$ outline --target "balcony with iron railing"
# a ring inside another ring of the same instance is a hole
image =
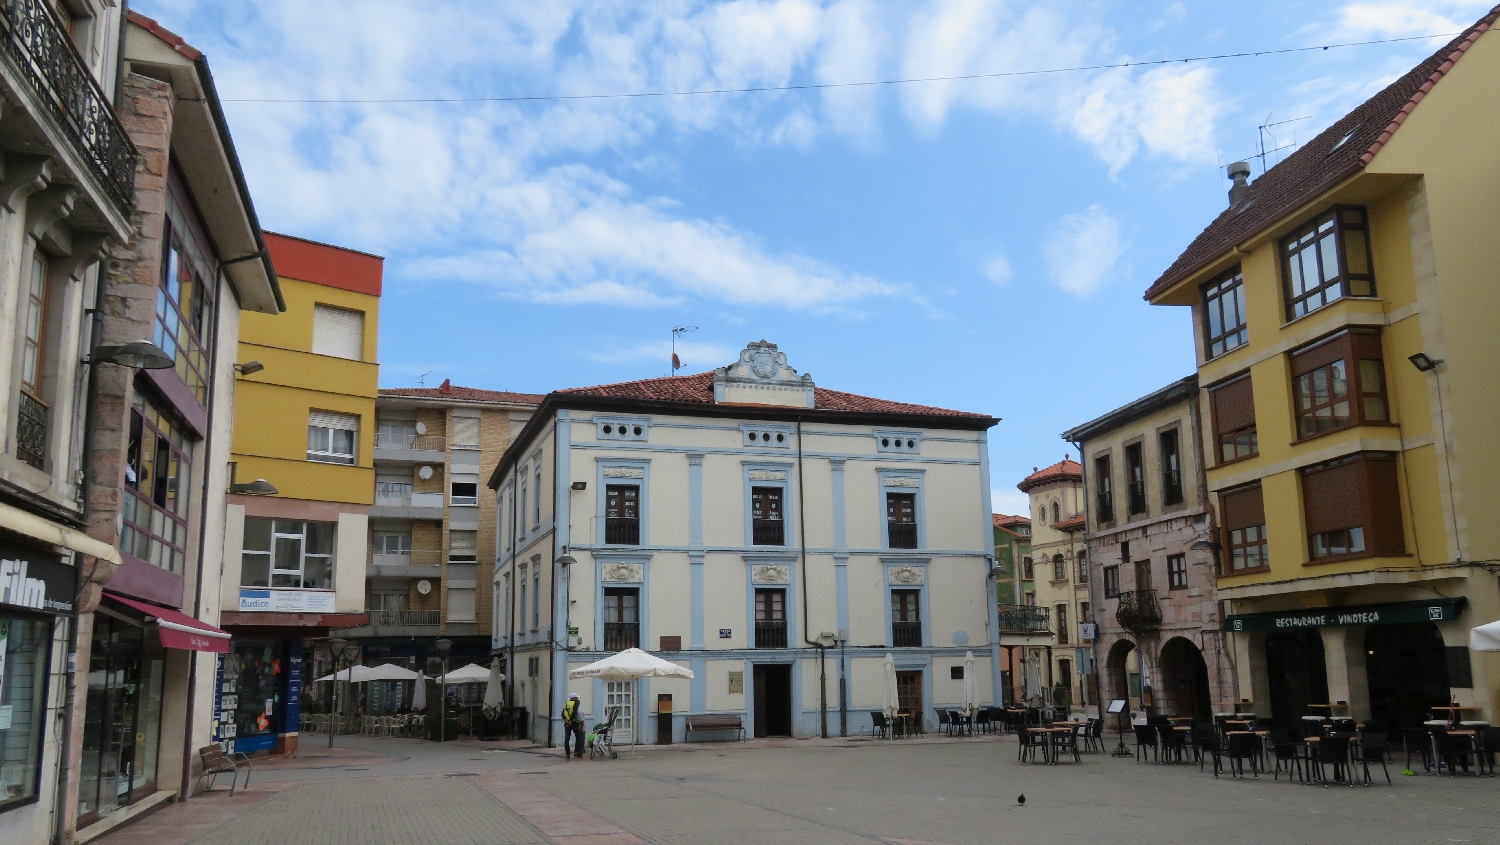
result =
[[[48,440],[50,408],[24,391],[19,394],[19,408],[16,435],[17,440],[16,455],[21,461],[38,469],[44,469]]]
[[[752,544],[778,546],[785,545],[785,538],[783,521],[779,519],[752,519]]]
[[[435,453],[444,453],[447,447],[446,438],[441,435],[420,435],[413,431],[379,431],[375,436],[376,459],[432,459],[430,455],[417,456],[409,454],[418,452]]]
[[[783,649],[788,647],[787,624],[785,620],[756,620],[755,625],[755,636],[754,647],[760,649],[772,648],[777,649]]]
[[[82,55],[45,0],[0,0],[0,36],[5,44],[4,53],[12,61],[50,117],[99,182],[118,214],[128,217],[133,206],[133,191],[137,153],[108,99]]]
[[[1147,509],[1146,490],[1144,481],[1133,481],[1128,484],[1128,508],[1131,515],[1144,514]]]
[[[1157,629],[1163,620],[1155,589],[1127,591],[1119,593],[1116,614],[1116,620],[1120,627],[1130,631],[1143,631]]]
[[[998,608],[998,628],[1000,633],[1023,634],[1051,634],[1050,608],[1027,605],[1001,604]]]
[[[373,609],[365,611],[370,615],[370,626],[381,627],[439,626],[441,614],[439,610],[394,610]]]
[[[614,652],[639,647],[639,623],[615,623],[605,622],[604,627],[604,650]]]
[[[892,621],[892,628],[893,647],[922,647],[922,630],[920,621]]]
[[[888,522],[888,536],[889,548],[898,549],[918,549],[918,538],[917,525],[914,523]]]
[[[605,543],[612,545],[640,545],[640,522],[638,518],[613,517],[605,519]]]

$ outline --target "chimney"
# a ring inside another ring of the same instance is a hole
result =
[[[451,379],[445,379],[439,389],[442,394],[447,395],[451,395],[452,392]]]
[[[1230,207],[1237,205],[1244,197],[1250,188],[1249,179],[1251,172],[1250,165],[1245,161],[1239,161],[1227,166],[1228,176],[1233,183],[1228,193]]]

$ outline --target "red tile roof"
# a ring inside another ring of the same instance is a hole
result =
[[[155,20],[139,13],[134,10],[128,10],[128,21],[137,25],[148,31],[190,60],[195,61],[204,55],[200,51],[185,42],[183,38],[170,31]]]
[[[992,514],[994,527],[1005,527],[1011,525],[1024,523],[1029,525],[1031,521],[1029,517],[1023,516],[1015,516],[996,513]]]
[[[557,392],[564,395],[622,399],[636,399],[705,404],[714,404],[714,371],[694,375],[666,377],[595,386],[564,389]],[[903,415],[918,415],[983,420],[991,419],[986,415],[874,398],[818,387],[814,387],[814,408],[822,410]]]
[[[539,406],[545,395],[490,390],[450,385],[446,391],[442,387],[430,388],[383,388],[378,391],[381,396],[503,403]]]
[[[1045,468],[1035,471],[1016,486],[1023,492],[1028,492],[1032,489],[1047,483],[1061,481],[1082,481],[1082,467],[1078,462],[1065,458],[1064,460]]]
[[[1078,515],[1054,524],[1053,527],[1058,530],[1069,531],[1083,530],[1086,526],[1086,515],[1080,513]]]
[[[1144,293],[1149,301],[1227,254],[1232,248],[1259,233],[1367,166],[1415,107],[1500,15],[1499,5],[1463,33],[1255,180],[1238,204],[1224,210]]]

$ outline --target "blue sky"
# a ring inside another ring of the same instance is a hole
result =
[[[1191,330],[1184,310],[1147,307],[1140,293],[1226,203],[1222,165],[1255,152],[1260,123],[1306,117],[1275,128],[1271,146],[1303,141],[1439,46],[1430,40],[1245,59],[997,79],[753,94],[503,103],[252,103],[241,99],[380,99],[692,90],[973,74],[1171,58],[1456,32],[1485,12],[1488,1],[1206,3],[943,0],[610,3],[267,0],[238,4],[192,0],[136,0],[131,4],[207,53],[265,227],[387,256],[380,342],[382,386],[454,383],[528,392],[665,375],[671,326],[698,325],[679,350],[692,373],[730,362],[747,340],[771,339],[822,386],[1002,417],[990,436],[996,510],[1025,512],[1015,481],[1068,451],[1058,433],[1193,371]]]

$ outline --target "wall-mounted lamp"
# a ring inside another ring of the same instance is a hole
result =
[[[1419,352],[1409,357],[1409,361],[1421,372],[1425,373],[1434,370],[1438,364],[1444,363],[1444,359],[1433,359],[1425,353]]]
[[[232,494],[251,495],[276,495],[280,491],[264,479],[257,479],[248,483],[237,483],[237,462],[229,462],[230,474],[230,479],[228,492]]]
[[[561,566],[566,567],[576,564],[577,560],[570,555],[565,554],[558,557],[555,561],[556,564]]]
[[[571,489],[574,491],[582,491],[587,489],[587,481],[576,481],[571,483]]]
[[[1221,550],[1222,546],[1218,543],[1214,541],[1205,539],[1196,541],[1190,546],[1190,550],[1199,551],[1209,551],[1216,552]]]
[[[175,366],[174,359],[150,341],[141,340],[124,344],[114,345],[102,345],[95,348],[90,356],[84,359],[85,364],[112,364],[137,369],[166,369]]]
[[[266,366],[258,361],[250,361],[243,364],[234,364],[234,370],[242,376],[249,376],[264,370]]]

